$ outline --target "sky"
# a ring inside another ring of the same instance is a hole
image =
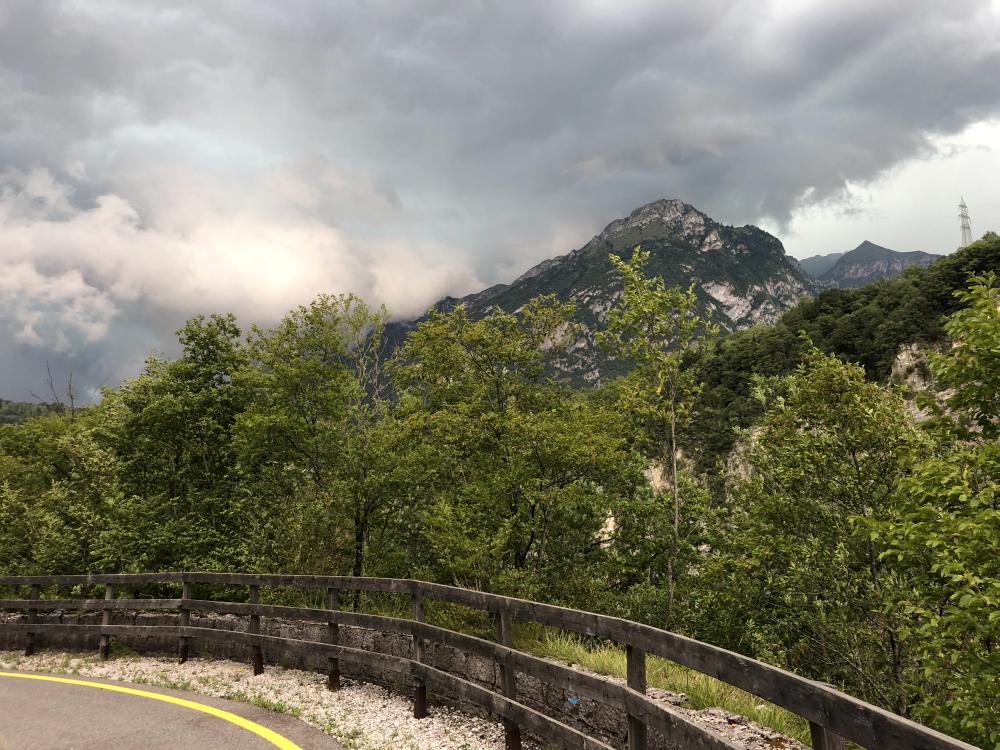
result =
[[[195,313],[235,312],[243,324],[270,324],[319,293],[352,291],[402,317],[415,316],[445,294],[459,295],[512,279],[538,261],[579,248],[609,222],[656,198],[680,198],[728,225],[756,224],[777,235],[794,257],[848,250],[866,239],[898,250],[953,251],[959,242],[957,202],[966,197],[976,237],[1000,223],[1000,0],[839,0],[701,0],[694,2],[619,0],[276,2],[249,0],[176,2],[7,0],[0,4],[0,397],[24,401],[45,393],[46,362],[60,391],[71,372],[81,400],[138,373],[149,353],[176,354],[175,331]]]

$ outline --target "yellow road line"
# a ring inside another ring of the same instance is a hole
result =
[[[234,724],[261,737],[282,750],[302,750],[297,744],[270,729],[231,712],[193,701],[175,697],[170,695],[111,684],[61,677],[0,671],[0,677],[9,677],[52,682],[97,688],[161,701],[209,714]]]

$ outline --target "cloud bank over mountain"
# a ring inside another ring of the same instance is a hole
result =
[[[704,2],[685,4],[606,2],[340,4],[64,2],[15,0],[0,11],[0,397],[21,398],[40,386],[47,358],[58,376],[74,370],[84,391],[135,374],[149,350],[170,348],[171,332],[195,312],[231,311],[264,324],[319,292],[354,291],[409,316],[445,294],[463,294],[515,275],[536,261],[581,245],[608,220],[652,199],[677,196],[729,224],[768,221],[779,227],[813,206],[851,199],[850,187],[880,179],[901,165],[940,158],[941,141],[1000,114],[1000,5],[995,2]]]

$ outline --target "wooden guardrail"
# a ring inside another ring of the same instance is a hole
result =
[[[295,653],[327,657],[330,689],[339,688],[341,661],[407,674],[414,684],[414,716],[426,716],[428,690],[441,689],[490,711],[503,720],[508,750],[519,748],[521,730],[569,748],[612,750],[609,745],[517,701],[517,672],[623,710],[628,718],[628,750],[646,750],[648,728],[654,729],[679,746],[701,750],[733,750],[733,743],[696,725],[680,713],[646,696],[646,656],[651,653],[721,680],[793,712],[809,722],[815,750],[838,750],[846,739],[869,749],[930,750],[977,750],[972,746],[852,697],[829,686],[721,648],[637,622],[451,586],[401,579],[356,577],[188,572],[0,577],[0,586],[25,587],[28,598],[0,600],[0,610],[27,611],[26,622],[0,622],[0,632],[24,633],[25,652],[30,655],[39,635],[72,630],[100,635],[100,654],[106,657],[112,636],[177,636],[180,659],[187,659],[192,639],[245,644],[257,674],[264,669],[264,646],[280,646]],[[623,644],[627,653],[627,687],[515,650],[510,643],[514,620],[529,621]],[[426,644],[434,642],[491,660],[500,670],[499,693],[425,663]],[[496,620],[496,642],[428,624],[422,620],[427,601],[449,602],[489,612]],[[413,642],[412,659],[340,645],[338,628],[341,624],[410,636]],[[379,592],[409,596],[414,618],[404,619],[340,610],[338,603],[342,591]],[[297,587],[325,591],[325,609],[260,604],[260,586]],[[326,642],[262,635],[260,625],[262,616],[326,624]],[[115,610],[177,610],[178,625],[112,625],[111,616]],[[190,626],[191,611],[250,616],[249,633]],[[249,586],[249,603],[192,599],[192,585]],[[101,625],[38,623],[39,610],[101,610]],[[41,597],[41,587],[104,585],[104,599],[61,599]],[[122,589],[152,584],[180,585],[180,599],[117,598]]]

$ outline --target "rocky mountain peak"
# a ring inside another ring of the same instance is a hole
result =
[[[867,240],[865,240],[852,250],[845,254],[850,260],[859,261],[868,261],[892,256],[896,252]]]
[[[627,217],[613,221],[595,238],[599,240],[609,240],[626,233],[631,233],[653,227],[686,236],[691,236],[703,232],[706,225],[715,223],[707,216],[690,205],[676,199],[659,199],[635,209]]]
[[[463,303],[473,319],[487,314],[495,306],[512,313],[538,294],[555,294],[560,300],[575,303],[577,339],[553,360],[555,370],[579,382],[597,383],[625,366],[609,359],[596,344],[595,334],[607,324],[607,313],[621,294],[621,282],[607,256],[629,257],[637,245],[651,253],[646,273],[664,278],[667,284],[686,288],[694,284],[699,310],[727,331],[773,320],[814,288],[796,262],[786,255],[779,239],[754,226],[734,227],[721,224],[690,205],[675,199],[660,199],[637,208],[626,217],[613,221],[580,249],[539,263],[509,284],[499,284],[458,300],[444,299],[435,306],[442,311]],[[391,334],[398,340],[419,321],[395,323]]]

